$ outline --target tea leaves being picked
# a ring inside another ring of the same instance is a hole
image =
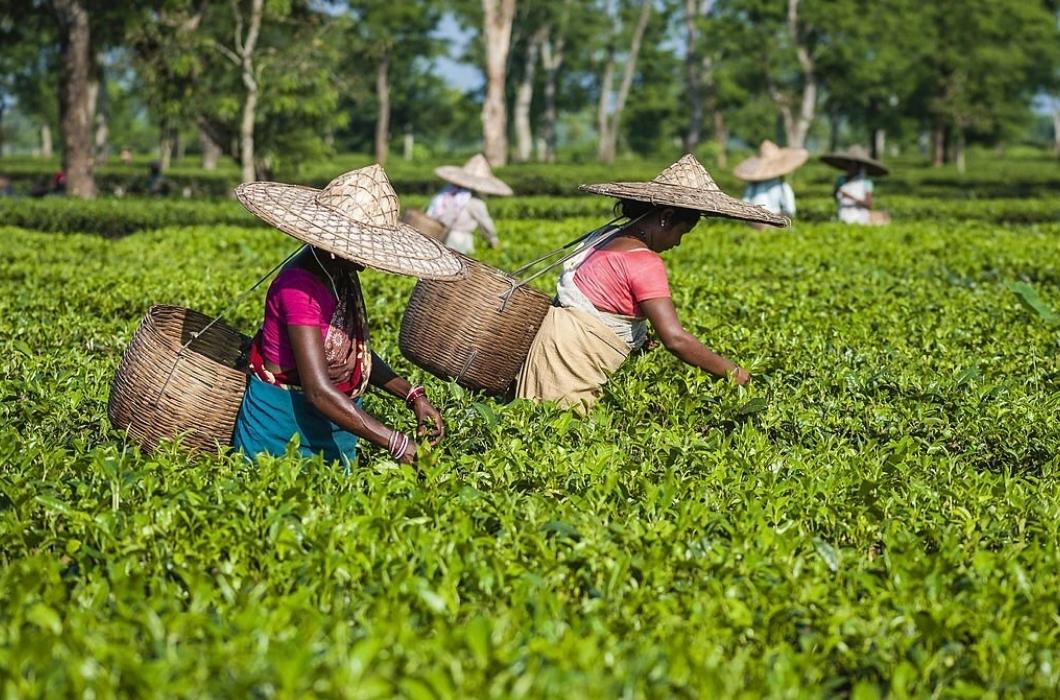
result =
[[[711,380],[659,348],[629,359],[586,419],[550,406],[496,402],[426,376],[399,356],[396,331],[413,281],[366,271],[363,278],[375,345],[399,370],[424,383],[449,422],[445,443],[408,468],[367,447],[353,472],[291,455],[250,466],[231,453],[192,459],[174,444],[145,456],[106,422],[107,389],[124,347],[150,303],[175,303],[216,314],[291,249],[291,240],[265,227],[216,222],[142,229],[121,238],[5,226],[0,260],[0,682],[5,696],[464,698],[469,697],[1055,697],[1060,691],[1059,329],[1047,316],[1060,306],[1060,222],[1003,217],[956,215],[961,203],[925,200],[887,228],[856,229],[824,220],[798,223],[794,230],[758,232],[732,223],[704,223],[667,257],[678,314],[691,331],[750,370],[755,379],[745,388]],[[498,218],[503,246],[482,259],[510,269],[600,223],[597,216],[524,218],[533,208],[512,201],[521,218]],[[256,330],[264,294],[259,290],[225,318],[246,333]],[[371,395],[367,408],[396,426],[413,427],[405,407]]]

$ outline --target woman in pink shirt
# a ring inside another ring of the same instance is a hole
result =
[[[602,386],[634,350],[642,347],[646,339],[646,324],[650,322],[665,347],[681,360],[713,375],[744,384],[751,378],[747,371],[712,350],[682,326],[673,304],[664,263],[659,254],[676,246],[704,214],[782,226],[789,221],[784,217],[725,195],[695,158],[688,154],[649,183],[612,183],[584,186],[580,189],[617,197],[625,223],[607,229],[587,243],[582,253],[569,261],[557,285],[556,305],[550,310],[533,343],[517,382],[519,398],[553,401],[585,411],[598,397]]]
[[[307,244],[280,272],[267,292],[262,326],[248,353],[252,373],[235,426],[232,444],[252,460],[262,454],[283,455],[297,437],[297,450],[304,455],[322,454],[327,461],[340,461],[348,469],[355,458],[358,437],[384,448],[394,459],[408,464],[415,459],[417,444],[411,436],[382,422],[363,409],[360,399],[370,386],[403,401],[415,416],[419,433],[437,443],[445,433],[441,414],[427,398],[424,389],[399,376],[371,349],[365,305],[358,274],[364,267],[434,279],[458,279],[464,275],[464,265],[439,243],[398,222],[398,200],[380,166],[371,166],[337,177],[323,191],[268,182],[245,183],[236,190],[237,198],[253,213]]]

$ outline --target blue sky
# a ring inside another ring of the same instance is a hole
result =
[[[459,56],[474,34],[472,30],[462,28],[452,14],[447,13],[443,16],[435,35],[444,39],[449,43],[449,55],[441,57],[436,60],[438,76],[453,86],[461,90],[470,90],[480,88],[484,81],[482,71],[479,66],[457,62],[452,56]]]

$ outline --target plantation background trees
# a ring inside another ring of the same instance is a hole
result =
[[[967,146],[1057,142],[1049,96],[1059,94],[1057,0],[978,0],[926,3],[909,0],[577,0],[412,0],[398,3],[381,0],[0,0],[0,153],[36,153],[45,158],[59,145],[71,195],[91,196],[94,167],[125,144],[144,148],[144,133],[155,131],[151,152],[164,166],[189,151],[210,169],[223,154],[239,164],[242,178],[260,177],[278,168],[294,170],[331,152],[355,150],[386,162],[397,143],[404,158],[463,155],[482,149],[493,163],[592,159],[607,163],[627,155],[670,157],[683,148],[724,165],[728,149],[754,147],[762,137],[819,150],[862,142],[880,156],[918,148],[935,163],[964,163]],[[477,68],[481,82],[447,73],[452,61]]]

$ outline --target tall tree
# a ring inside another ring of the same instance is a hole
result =
[[[597,114],[598,146],[598,157],[601,162],[609,164],[614,160],[622,114],[629,96],[635,74],[637,60],[652,8],[652,0],[640,0],[639,7],[631,8],[637,10],[636,18],[629,35],[629,44],[622,69],[622,76],[616,93],[613,83],[617,59],[617,43],[619,39],[618,27],[623,25],[617,16],[613,16],[613,30],[607,40],[599,83]],[[612,8],[616,15],[621,8]]]
[[[95,198],[94,161],[92,151],[92,121],[93,109],[89,88],[89,72],[91,64],[91,37],[89,13],[85,3],[80,0],[53,0],[53,6],[59,29],[59,87],[63,157],[63,168],[66,174],[66,190],[72,197]]]
[[[0,3],[0,99],[6,98],[22,116],[35,123],[39,134],[39,153],[43,158],[53,157],[52,134],[59,123],[58,86],[58,58],[57,23],[52,13],[31,13],[24,2]]]
[[[515,161],[526,162],[531,158],[533,143],[533,136],[531,122],[531,111],[537,63],[541,48],[549,32],[549,27],[542,23],[527,39],[522,59],[523,69],[517,86],[513,108],[513,119],[516,138]]]
[[[239,124],[239,146],[242,181],[247,183],[256,179],[257,165],[255,158],[255,125],[259,93],[259,68],[255,66],[256,51],[264,15],[264,0],[233,0],[231,5],[235,24],[231,46],[219,41],[213,44],[238,70],[245,90]]]
[[[482,35],[485,53],[486,92],[482,108],[483,138],[483,153],[493,166],[506,165],[508,156],[507,125],[507,113],[505,99],[505,88],[508,56],[516,4],[515,0],[482,0],[483,21]]]
[[[922,30],[933,49],[925,54],[926,72],[919,93],[924,112],[933,127],[933,162],[937,165],[947,159],[948,149],[959,168],[963,169],[965,145],[970,134],[989,140],[999,138],[1011,124],[1025,118],[1032,94],[1052,81],[1057,47],[1060,42],[1056,21],[1056,4],[1051,0],[966,0],[958,13],[949,11],[935,3],[925,3],[926,18]]]
[[[557,80],[559,71],[563,64],[566,45],[566,36],[558,25],[551,23],[545,26],[540,50],[543,73],[543,108],[540,132],[540,136],[544,151],[538,155],[539,160],[550,163],[555,162],[557,146]]]
[[[346,60],[343,64],[343,70],[355,73],[369,67],[374,74],[373,87],[376,112],[374,131],[374,153],[377,162],[384,163],[388,159],[395,85],[400,89],[418,69],[414,64],[417,59],[429,58],[435,52],[437,42],[431,36],[440,18],[438,3],[433,0],[405,0],[401,3],[390,0],[349,0],[348,8],[354,22],[349,30],[353,40],[346,45]]]
[[[222,151],[240,164],[243,178],[265,176],[275,167],[296,167],[304,160],[322,155],[327,149],[326,136],[346,118],[338,109],[339,82],[343,80],[333,69],[338,63],[338,26],[334,16],[314,0],[257,1],[239,0],[227,4],[198,0],[167,0],[163,9],[150,11],[134,30],[138,74],[143,78],[153,111],[175,126],[191,121]],[[257,6],[262,8],[261,20],[255,20]]]
[[[683,0],[683,17],[685,41],[685,91],[688,102],[688,122],[682,138],[684,152],[693,152],[700,142],[706,104],[708,96],[704,94],[710,87],[714,64],[714,52],[708,48],[703,40],[703,25],[707,23],[718,0]],[[715,107],[712,112],[721,116]],[[710,103],[716,103],[715,99],[710,99]]]
[[[791,100],[778,91],[773,94],[780,107],[789,147],[802,147],[816,113],[817,97],[817,86],[816,64],[811,52],[808,36],[812,30],[808,29],[806,20],[800,17],[799,8],[800,0],[787,0],[786,26],[802,75],[801,93],[797,97],[798,105],[796,109]]]

